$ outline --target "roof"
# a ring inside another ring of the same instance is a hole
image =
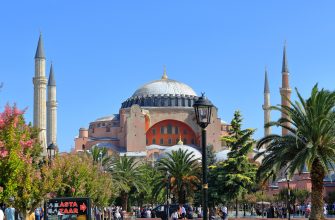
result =
[[[56,83],[54,75],[53,64],[51,63],[50,71],[49,75],[48,86],[56,86]]]
[[[43,43],[42,34],[40,34],[38,42],[38,44],[35,55],[35,58],[41,58],[45,59],[45,56]]]
[[[132,96],[133,97],[144,97],[148,96],[169,95],[182,95],[197,96],[194,90],[189,86],[181,82],[175,80],[162,78],[163,79],[153,81],[146,84],[145,84],[136,90]]]
[[[96,119],[95,122],[104,121],[111,121],[113,120],[118,121],[119,119],[119,114],[111,114],[113,115],[104,116]]]

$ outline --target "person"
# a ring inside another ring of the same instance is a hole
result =
[[[181,204],[179,206],[179,218],[181,219],[185,219],[186,217],[186,211],[185,207]]]
[[[9,207],[5,209],[5,219],[8,220],[15,220],[15,208],[11,207],[13,206],[11,204]]]
[[[178,218],[178,211],[176,210],[174,210],[171,216],[172,220],[177,220]]]
[[[151,210],[148,208],[146,211],[146,218],[151,218]]]
[[[4,213],[0,207],[0,220],[4,220]]]
[[[41,208],[37,207],[39,208],[36,208],[34,212],[35,214],[35,220],[41,220],[42,214]]]
[[[226,206],[223,206],[221,209],[222,215],[222,219],[225,220],[227,219],[228,215],[228,210]]]
[[[117,220],[121,219],[121,215],[118,208],[117,208],[115,212],[115,219]]]

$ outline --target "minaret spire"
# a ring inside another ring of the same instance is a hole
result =
[[[43,58],[45,59],[44,47],[43,42],[42,33],[40,33],[39,40],[38,39],[38,44],[35,55],[35,59],[38,58]]]
[[[291,90],[289,83],[289,72],[287,63],[286,46],[286,42],[285,42],[283,50],[282,72],[282,87],[280,88],[281,100],[281,105],[284,106],[290,106]],[[284,128],[282,128],[282,135],[284,136],[288,134],[288,130]],[[283,112],[282,111],[281,117],[283,118],[287,118],[289,116]],[[289,125],[288,123],[284,124],[288,127]]]
[[[288,67],[286,52],[286,42],[285,40],[283,51],[283,55],[282,68],[282,72],[287,72],[287,73],[289,72]]]
[[[271,114],[270,105],[270,92],[268,80],[268,73],[266,67],[265,70],[265,74],[264,91],[264,103],[262,107],[263,107],[264,113],[264,136],[267,136],[271,134],[271,128],[269,127],[265,127],[265,125],[269,123],[271,119],[270,112]]]
[[[47,80],[45,74],[45,66],[46,60],[44,51],[42,35],[40,34],[36,51],[35,56],[35,74],[33,78],[34,90],[34,116],[33,125],[40,130],[38,137],[39,142],[40,142],[43,149],[43,153],[45,156],[47,147],[46,132],[46,90]]]
[[[48,85],[48,91],[47,112],[47,143],[48,145],[52,143],[56,145],[57,145],[57,105],[58,105],[56,97],[56,84],[54,71],[53,64],[51,63],[49,76]]]

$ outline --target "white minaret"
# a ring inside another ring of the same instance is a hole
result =
[[[264,113],[264,125],[270,122],[271,118],[270,113],[271,112],[270,107],[270,91],[269,87],[268,78],[267,70],[265,68],[265,75],[264,92],[264,103],[262,107],[263,107]],[[266,136],[270,135],[271,131],[271,128],[269,127],[264,127],[264,136]]]
[[[57,145],[57,105],[58,105],[56,97],[56,84],[53,67],[53,65],[51,62],[50,72],[48,82],[48,91],[47,112],[47,143],[48,145],[52,143],[56,145]]]
[[[40,34],[37,48],[35,56],[35,76],[33,77],[34,91],[34,114],[33,123],[34,127],[39,128],[40,132],[38,137],[41,144],[43,148],[43,153],[46,154],[47,143],[46,142],[46,90],[47,80],[45,74],[45,66],[46,60],[43,45],[42,35]]]

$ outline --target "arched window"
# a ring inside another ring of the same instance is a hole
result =
[[[183,140],[183,144],[186,145],[187,145],[187,139],[185,137]]]
[[[156,144],[156,139],[154,137],[152,140],[152,144]]]
[[[191,142],[194,146],[195,144],[195,140],[193,139],[192,138]]]
[[[82,144],[82,150],[86,151],[85,150],[85,144]]]
[[[177,127],[175,127],[175,134],[179,134],[179,128]]]
[[[164,141],[162,137],[160,140],[160,145],[163,145],[164,143]]]
[[[164,129],[165,131],[164,127],[161,127],[161,134],[164,134]]]
[[[168,134],[172,134],[172,125],[170,123],[167,127],[167,132]]]
[[[171,145],[172,143],[172,139],[170,137],[168,140],[168,144]]]

